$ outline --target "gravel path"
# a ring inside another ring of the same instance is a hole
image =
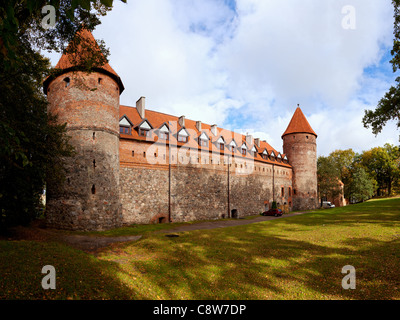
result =
[[[142,237],[141,235],[131,236],[105,237],[107,236],[92,236],[69,234],[59,230],[43,228],[39,223],[34,224],[29,227],[15,227],[9,237],[3,237],[2,240],[23,240],[46,241],[58,241],[87,252],[94,253],[98,250],[109,246],[114,243],[136,241]],[[303,212],[298,212],[294,213],[286,214],[280,217],[266,216],[258,216],[252,219],[236,219],[202,222],[181,226],[175,228],[157,231],[157,233],[164,233],[168,236],[179,236],[175,233],[197,230],[205,230],[251,224],[276,219],[282,219],[305,213]]]
[[[259,216],[255,218],[251,219],[222,220],[206,222],[200,222],[195,224],[182,226],[175,228],[158,231],[158,233],[174,233],[187,231],[212,229],[236,226],[240,225],[244,225],[261,222],[271,220],[277,219],[281,219],[298,215],[305,213],[303,212],[294,212],[296,213],[285,214],[281,217],[267,216]]]

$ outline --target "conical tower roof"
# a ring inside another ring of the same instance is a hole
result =
[[[91,58],[91,53],[96,53],[100,52],[100,48],[97,43],[91,32],[85,28],[83,28],[74,36],[79,38],[75,48],[72,53],[68,51],[68,47],[69,49],[73,45],[73,41],[68,45],[67,52],[62,55],[55,68],[62,71],[56,74],[57,77],[62,74],[70,71],[74,71],[85,70],[84,66],[86,61]],[[112,68],[107,62],[101,66],[92,68],[92,71],[103,73],[108,75],[116,81],[119,87],[121,94],[124,89],[122,82],[119,76]],[[50,83],[56,76],[49,76],[44,82],[44,92],[47,93],[47,88]]]
[[[297,108],[285,132],[283,133],[282,138],[286,135],[296,133],[307,133],[315,135],[317,138],[317,135],[311,127],[305,116],[299,106]]]

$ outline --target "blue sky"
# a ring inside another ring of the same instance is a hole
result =
[[[389,123],[377,138],[361,122],[365,109],[373,109],[395,80],[389,61],[393,35],[393,10],[390,0],[236,0],[128,0],[126,4],[114,0],[114,9],[102,18],[102,23],[94,32],[94,36],[105,41],[110,50],[110,64],[121,77],[126,89],[121,96],[121,104],[134,106],[139,96],[146,96],[146,108],[172,114],[242,132],[250,132],[256,137],[267,140],[277,151],[282,151],[282,135],[299,103],[318,137],[318,155],[327,155],[336,149],[352,149],[358,152],[386,143],[398,144],[399,134],[393,122]],[[347,15],[341,12],[346,4],[354,9],[355,24],[353,29],[345,29],[342,24]],[[57,63],[60,55],[50,54],[53,64]]]

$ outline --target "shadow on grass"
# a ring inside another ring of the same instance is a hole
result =
[[[317,212],[285,219],[229,228],[181,233],[179,237],[169,238],[157,235],[144,239],[133,245],[123,245],[119,247],[126,255],[122,273],[137,275],[135,286],[146,288],[149,299],[350,299],[368,300],[383,299],[400,299],[400,232],[396,233],[400,214],[396,201],[388,205],[376,203],[368,206],[360,205],[350,208],[338,208],[333,211]],[[348,264],[356,268],[356,290],[346,290],[342,289],[342,268]],[[374,234],[362,235],[374,226]],[[142,252],[142,256],[148,258],[133,257],[137,251]]]
[[[0,299],[12,300],[27,299],[39,300],[44,299],[81,299],[85,300],[92,299],[100,300],[105,299],[131,299],[136,297],[134,292],[122,282],[118,276],[119,264],[114,262],[100,261],[94,257],[83,252],[55,242],[17,241],[0,241],[0,272],[1,276],[0,287]],[[42,289],[42,279],[47,275],[40,272],[45,264],[54,266],[56,273],[56,289]],[[143,295],[138,298],[147,299]]]
[[[248,236],[254,239],[254,233],[249,234],[243,230],[239,242],[228,237],[223,239],[214,232],[207,232],[208,237],[196,237],[196,241],[183,237],[174,239],[175,243],[163,244],[168,247],[162,259],[143,261],[130,261],[130,268],[140,270],[143,283],[151,284],[155,295],[150,294],[150,298],[175,299],[321,299],[398,299],[400,283],[398,256],[400,245],[398,239],[389,244],[371,239],[363,239],[369,246],[365,249],[359,250],[355,249],[359,242],[349,243],[351,248],[333,248],[312,244],[306,241],[287,240],[276,236],[262,237],[259,244],[249,243],[244,239]],[[341,271],[345,265],[353,265],[357,271],[357,290],[344,290],[341,285],[344,275]]]

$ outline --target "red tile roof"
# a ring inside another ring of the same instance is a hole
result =
[[[298,107],[295,112],[285,132],[283,133],[282,137],[289,134],[298,133],[307,133],[315,135],[317,138],[317,135],[311,127],[305,116],[300,108],[301,107]]]
[[[62,55],[55,68],[63,71],[62,73],[78,69],[88,58],[94,52],[100,52],[100,48],[92,34],[89,30],[83,28],[75,34],[75,40],[77,43],[73,53],[65,53]],[[93,71],[101,72],[107,74],[113,78],[119,86],[120,92],[121,94],[124,89],[124,87],[121,80],[119,76],[107,62],[103,65],[98,67],[93,68]],[[47,88],[50,83],[54,78],[53,76],[49,76],[44,82],[44,92],[47,93]],[[74,45],[74,41],[71,41],[67,49]],[[57,76],[61,75],[58,72]]]
[[[140,136],[138,132],[137,126],[142,123],[145,118],[155,130],[161,128],[163,124],[167,124],[170,130],[169,139],[169,144],[180,146],[184,146],[198,150],[202,150],[220,152],[216,143],[221,136],[225,142],[224,155],[230,154],[236,156],[241,156],[240,148],[245,142],[249,151],[255,146],[257,150],[256,158],[247,153],[246,158],[258,160],[263,162],[277,164],[288,167],[292,167],[286,163],[263,159],[261,153],[266,149],[269,155],[273,151],[276,156],[280,153],[274,149],[265,141],[260,141],[260,147],[256,147],[253,140],[249,145],[246,141],[246,135],[239,134],[219,127],[217,127],[217,135],[214,135],[211,130],[211,125],[203,123],[201,125],[202,132],[196,128],[196,121],[185,118],[185,128],[188,132],[190,136],[188,142],[181,142],[177,141],[177,133],[183,128],[178,124],[179,117],[159,112],[146,109],[144,119],[141,118],[136,108],[122,105],[120,107],[120,119],[126,116],[133,125],[130,135],[126,134],[120,134],[120,139],[129,139],[153,142],[158,141],[158,135],[153,133],[151,137]],[[207,147],[198,145],[198,138],[204,130],[210,139]],[[228,151],[227,145],[234,139],[238,147],[234,153]],[[284,158],[284,154],[280,154]]]

